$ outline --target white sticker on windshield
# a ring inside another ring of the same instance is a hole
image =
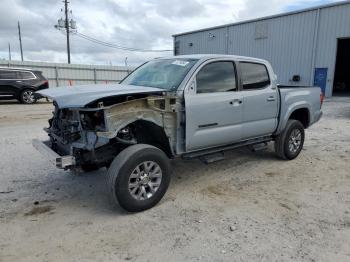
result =
[[[173,62],[172,63],[172,64],[185,67],[185,65],[186,67],[188,63],[189,65],[189,62],[188,61],[176,60]]]

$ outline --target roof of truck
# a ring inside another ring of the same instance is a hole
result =
[[[202,59],[212,59],[229,58],[235,60],[243,60],[254,61],[267,62],[267,61],[262,59],[250,57],[240,56],[235,55],[215,54],[194,54],[190,55],[186,55],[172,56],[156,58],[159,59]]]

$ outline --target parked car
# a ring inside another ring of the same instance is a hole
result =
[[[69,169],[80,167],[87,172],[104,166],[108,168],[109,194],[127,211],[141,211],[152,207],[158,203],[167,190],[170,180],[170,158],[199,158],[214,162],[224,151],[245,146],[252,146],[256,149],[263,147],[269,142],[274,141],[276,154],[282,159],[291,160],[298,156],[304,144],[304,130],[319,120],[322,114],[321,108],[323,97],[320,87],[277,86],[277,77],[268,61],[247,57],[216,55],[195,55],[155,59],[142,65],[127,77],[118,85],[95,85],[45,90],[38,93],[54,100],[54,113],[46,130],[50,139],[45,142],[33,139],[33,145],[51,159],[58,168]]]
[[[27,69],[0,67],[0,99],[5,99],[7,100],[12,99],[16,99],[22,103],[29,104],[34,104],[39,97],[33,93],[39,90],[46,89],[49,87],[48,80],[43,76],[41,71]]]

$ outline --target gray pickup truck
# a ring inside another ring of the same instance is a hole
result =
[[[276,154],[282,159],[291,160],[298,156],[304,144],[304,130],[320,119],[323,96],[319,87],[277,86],[277,77],[268,61],[246,57],[219,55],[190,55],[155,59],[142,65],[135,70],[119,84],[79,86],[66,88],[53,88],[39,92],[40,95],[53,99],[55,108],[46,131],[49,137],[48,141],[33,140],[33,145],[55,163],[58,168],[67,169],[79,168],[85,171],[90,171],[103,167],[108,167],[108,185],[111,197],[125,209],[132,212],[141,211],[152,207],[159,202],[167,190],[171,176],[170,158],[199,158],[210,162],[220,159],[225,151],[245,146],[257,149],[263,147],[269,142],[274,141]]]

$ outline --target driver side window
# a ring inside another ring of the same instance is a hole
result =
[[[234,63],[229,61],[224,61],[220,62],[215,62],[205,65],[198,73],[196,77],[196,85],[197,93],[204,93],[223,92],[236,91],[237,87],[235,71]]]

